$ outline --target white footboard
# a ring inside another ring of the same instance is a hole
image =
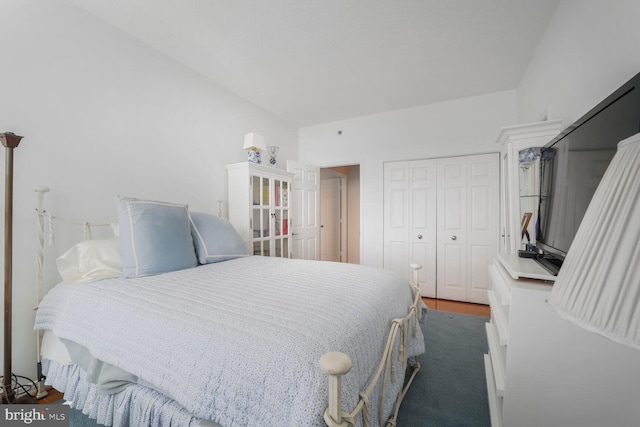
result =
[[[378,382],[382,378],[378,417],[380,425],[395,426],[397,417],[401,403],[413,380],[420,369],[420,365],[416,359],[410,365],[408,360],[409,330],[413,324],[413,334],[421,333],[418,322],[421,315],[421,294],[418,284],[418,271],[423,266],[419,264],[411,264],[414,278],[412,285],[414,292],[414,299],[406,317],[393,319],[385,349],[377,369],[370,384],[366,391],[360,393],[360,399],[354,410],[350,413],[342,413],[341,377],[351,371],[352,363],[350,356],[340,352],[327,352],[319,360],[320,367],[328,374],[328,406],[324,413],[324,419],[328,427],[344,427],[356,425],[355,418],[362,413],[364,427],[370,427],[369,399]],[[407,367],[411,367],[412,373],[406,385],[398,395],[392,415],[385,421],[383,417],[385,390],[388,380],[388,375],[391,374],[393,383],[397,380],[404,381]],[[396,373],[393,361],[394,345],[399,333],[400,335],[400,342],[398,350],[398,358],[402,363],[402,372]]]

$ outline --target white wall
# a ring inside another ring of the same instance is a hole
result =
[[[516,124],[516,91],[502,92],[362,117],[319,125],[300,129],[299,157],[302,162],[323,166],[334,166],[342,164],[360,164],[361,192],[361,264],[383,267],[383,162],[388,161],[465,155],[500,151],[495,142],[501,127]]]
[[[226,199],[226,163],[246,161],[246,154],[242,149],[244,132],[254,131],[264,134],[272,144],[281,146],[278,163],[297,158],[297,130],[271,115],[64,0],[3,0],[0,4],[0,50],[2,57],[0,72],[0,132],[12,131],[25,137],[15,152],[13,372],[35,378],[35,336],[32,332],[35,300],[35,221],[33,210],[37,199],[31,188],[36,185],[49,185],[48,210],[59,216],[95,221],[110,221],[116,219],[115,198],[116,194],[189,203],[192,209],[215,212],[217,199]],[[65,250],[70,241],[59,235],[56,253]],[[48,285],[55,281],[55,271],[49,263]]]
[[[518,95],[518,114],[520,122],[526,123],[535,120],[548,108],[551,118],[561,118],[567,127],[640,71],[640,50],[637,45],[640,38],[640,2],[635,0],[584,1],[576,0],[564,0],[559,5],[519,86]],[[552,325],[554,333],[553,337],[543,332],[536,335],[546,343],[528,343],[531,349],[544,348],[545,354],[552,355],[551,360],[529,368],[526,372],[541,373],[532,382],[530,389],[533,394],[543,389],[544,399],[530,399],[533,404],[523,408],[516,415],[534,425],[578,425],[583,426],[620,425],[638,425],[638,352],[583,330],[551,313],[544,319],[540,317],[536,325]]]
[[[551,118],[562,119],[565,126],[569,125],[597,104],[612,92],[640,71],[640,50],[637,45],[640,38],[640,2],[636,0],[585,1],[577,0],[564,0],[559,5],[523,77],[518,90],[518,115],[520,124],[536,121],[548,108]]]

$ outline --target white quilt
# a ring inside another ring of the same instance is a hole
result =
[[[356,265],[260,257],[248,257],[170,273],[134,279],[108,279],[85,285],[59,284],[46,295],[37,312],[35,328],[52,330],[57,336],[85,346],[94,357],[131,373],[173,399],[196,417],[217,422],[224,426],[324,426],[322,415],[327,403],[327,378],[318,365],[319,356],[328,351],[342,351],[351,356],[354,367],[344,378],[343,395],[349,397],[343,410],[350,412],[357,402],[358,392],[364,390],[381,356],[392,319],[405,316],[412,302],[412,290],[408,283],[393,272]],[[419,332],[410,344],[410,356],[424,352],[423,336]],[[389,390],[394,397],[401,387],[402,377]],[[375,425],[378,410],[374,404],[371,415]],[[387,413],[392,406],[392,401],[384,405]]]

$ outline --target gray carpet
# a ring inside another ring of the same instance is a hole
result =
[[[483,317],[466,315],[430,310],[428,314],[427,325],[424,331],[427,352],[419,357],[422,367],[402,404],[397,423],[398,427],[449,427],[453,426],[476,427],[490,427],[490,419],[486,386],[483,355],[488,351],[484,324],[490,319]]]
[[[484,325],[489,318],[431,310],[428,312],[427,325],[424,331],[427,352],[419,357],[422,367],[403,402],[397,421],[397,427],[486,427],[490,426],[490,419],[484,370],[484,353],[488,352]],[[71,410],[70,425],[76,427],[92,427],[99,426],[94,420],[90,420],[79,411]]]

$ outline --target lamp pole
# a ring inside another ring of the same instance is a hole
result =
[[[5,394],[3,399],[4,403],[11,403],[13,398],[14,393],[12,387],[12,369],[11,365],[12,353],[12,230],[13,198],[13,150],[16,148],[23,137],[10,132],[0,134],[0,141],[6,149],[5,190],[5,214],[4,247],[4,362],[3,387]]]

